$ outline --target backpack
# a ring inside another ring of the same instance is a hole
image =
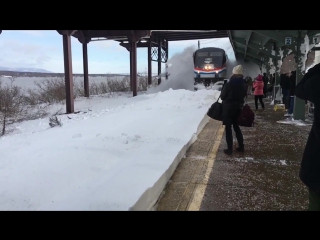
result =
[[[237,120],[237,122],[239,126],[248,127],[253,127],[254,125],[255,113],[253,112],[248,104],[245,104],[245,105],[242,110],[242,111]]]

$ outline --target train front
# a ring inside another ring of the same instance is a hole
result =
[[[227,61],[226,56],[224,51],[217,51],[213,52],[205,51],[196,51],[194,55],[194,74],[195,84],[202,83],[206,86],[208,86],[212,83],[214,83],[218,81],[223,80],[226,78],[226,67]]]

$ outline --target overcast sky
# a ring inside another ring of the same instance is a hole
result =
[[[58,34],[55,30],[14,30],[16,31],[3,30],[0,36],[0,67],[7,67],[41,68],[53,72],[64,72],[63,55],[62,36]],[[89,73],[95,74],[114,73],[129,73],[129,52],[115,41],[96,41],[88,43]],[[82,50],[82,46],[77,39],[72,37],[72,61],[74,73],[83,73]],[[191,45],[197,46],[199,40],[192,40],[188,41],[177,41],[169,42],[169,58],[178,52],[182,52],[187,47]],[[138,72],[147,72],[147,48],[138,48],[137,52],[138,56]],[[206,47],[214,46],[214,39],[201,40],[201,46]],[[153,61],[153,73],[157,73],[157,63]]]

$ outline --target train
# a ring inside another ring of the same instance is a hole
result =
[[[194,71],[194,85],[202,84],[206,87],[210,86],[211,82],[213,84],[219,81],[224,81],[227,77],[228,57],[224,49],[213,47],[208,47],[204,48],[200,48],[193,53]]]

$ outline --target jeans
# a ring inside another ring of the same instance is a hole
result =
[[[282,99],[283,104],[285,104],[285,109],[289,109],[289,90],[285,89],[282,89],[283,98]]]
[[[233,151],[233,140],[232,129],[232,125],[233,125],[233,128],[236,134],[236,137],[240,148],[244,147],[243,135],[239,126],[240,125],[234,124],[230,125],[229,124],[225,126],[226,134],[226,139],[227,145],[229,150]]]
[[[255,102],[255,107],[257,111],[258,109],[258,99],[259,99],[262,109],[264,109],[263,95],[256,95],[254,96]]]
[[[290,100],[288,101],[290,101],[288,114],[293,114],[294,106],[294,96],[290,96]]]

